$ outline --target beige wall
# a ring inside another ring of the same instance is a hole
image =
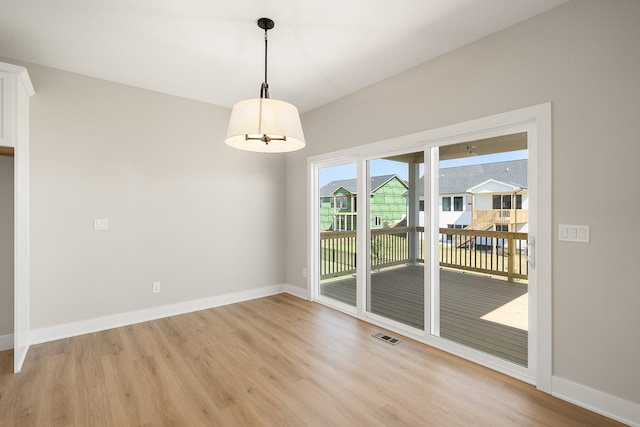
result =
[[[13,199],[14,191],[14,180],[13,176],[14,170],[12,157],[6,157],[0,156],[0,336],[13,334],[13,302],[14,298],[13,290],[14,286],[13,282],[14,242],[13,234],[14,226],[13,222],[14,218],[14,203]]]
[[[306,157],[313,155],[435,128],[550,101],[553,105],[553,375],[640,404],[640,332],[640,289],[637,266],[640,229],[637,224],[640,201],[638,118],[640,114],[640,24],[640,2],[633,0],[602,1],[582,0],[572,2],[321,108],[304,115],[303,122],[309,149],[287,155],[287,223],[296,233],[287,233],[287,283],[302,287],[306,285],[300,271],[306,264],[307,239],[306,180]],[[591,225],[591,241],[588,245],[557,241],[557,226],[562,223]]]
[[[104,316],[284,283],[283,239],[284,157],[242,152],[228,147],[222,143],[230,110],[202,103],[147,91],[35,65],[26,64],[37,94],[31,98],[30,132],[31,162],[31,327],[35,329]],[[109,231],[93,231],[93,220],[106,217],[109,221]],[[161,281],[162,293],[151,294],[152,281]]]

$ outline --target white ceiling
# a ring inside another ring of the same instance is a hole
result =
[[[271,97],[293,103],[303,112],[315,108],[562,4],[563,0],[258,0],[0,0],[0,55],[148,89],[229,107],[241,99],[258,97],[260,86],[264,78],[264,52],[263,31],[255,24],[258,18],[265,16],[275,20],[275,28],[269,31],[269,64],[268,77]]]

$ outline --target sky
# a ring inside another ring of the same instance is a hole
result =
[[[441,161],[439,165],[442,168],[485,163],[523,159],[527,159],[527,150],[519,150],[488,155],[468,157],[456,159]],[[349,164],[325,168],[320,169],[320,188],[333,180],[350,179],[356,178],[356,166],[354,162]],[[371,175],[374,176],[392,174],[396,174],[405,180],[408,180],[408,170],[407,165],[399,162],[382,160],[375,160],[371,162]],[[424,172],[424,165],[420,164],[420,177]]]

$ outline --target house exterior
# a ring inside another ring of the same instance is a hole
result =
[[[445,168],[439,169],[439,228],[446,228],[500,231],[528,232],[528,224],[527,159]],[[420,194],[420,225],[424,226],[424,195]],[[423,177],[419,188],[423,189]]]
[[[528,222],[527,159],[445,168],[439,169],[439,228],[528,232]],[[320,188],[320,228],[324,231],[352,231],[357,229],[357,179],[334,180]],[[406,218],[408,184],[395,174],[371,177],[370,222],[371,229],[381,228],[394,225]],[[424,194],[421,190],[419,224],[424,227]],[[421,177],[419,187],[423,190],[424,177]]]
[[[352,179],[332,181],[320,188],[320,229],[324,231],[352,231],[357,229],[357,179]],[[370,229],[382,228],[396,224],[406,217],[407,207],[407,200],[405,194],[409,186],[398,175],[386,175],[371,177],[370,212]]]

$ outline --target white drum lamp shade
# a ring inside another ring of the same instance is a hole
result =
[[[305,140],[297,107],[289,103],[269,98],[257,98],[237,102],[233,107],[226,134],[225,143],[230,146],[242,150],[267,153],[279,153],[299,150],[305,146]]]

